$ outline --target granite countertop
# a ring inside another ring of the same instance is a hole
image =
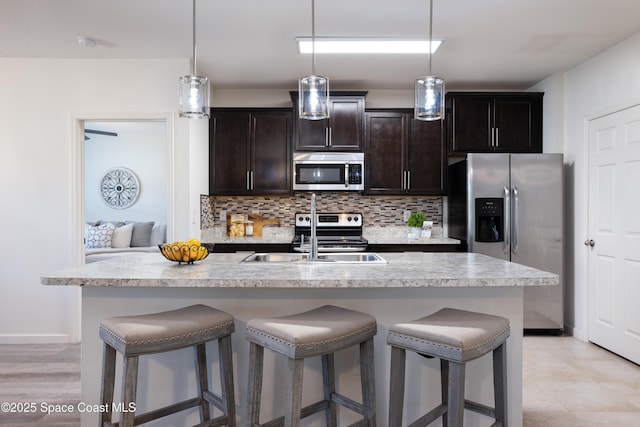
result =
[[[479,254],[469,253],[435,253],[407,252],[381,254],[389,263],[375,265],[319,263],[239,263],[248,253],[221,254],[213,253],[207,258],[192,265],[179,264],[166,260],[160,254],[137,253],[130,256],[102,261],[43,275],[40,282],[45,285],[132,287],[147,287],[276,288],[370,288],[514,286],[555,285],[559,283],[558,276],[547,272]]]

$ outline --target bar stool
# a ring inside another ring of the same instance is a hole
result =
[[[199,407],[201,423],[211,420],[210,404],[221,410],[223,414],[215,419],[216,425],[235,426],[235,409],[231,341],[231,335],[234,331],[234,318],[225,312],[203,305],[194,305],[171,311],[141,315],[113,317],[103,320],[100,325],[99,336],[104,342],[104,362],[102,376],[101,402],[107,410],[101,413],[100,427],[119,425],[112,423],[112,408],[114,393],[116,351],[123,355],[122,403],[125,410],[121,413],[119,427],[127,427],[145,423],[193,407]],[[196,397],[136,416],[134,411],[127,411],[128,408],[135,407],[139,356],[181,349],[194,346],[196,374],[199,389]],[[221,396],[215,394],[208,390],[207,357],[205,343],[213,340],[218,340],[221,387]]]
[[[376,426],[373,339],[377,331],[376,319],[370,315],[330,305],[326,305],[306,312],[286,316],[267,319],[254,319],[247,322],[246,331],[250,345],[249,388],[249,427],[261,426],[259,422],[262,385],[264,347],[288,358],[287,363],[289,379],[285,393],[285,415],[261,425],[295,427],[300,426],[300,419],[324,410],[327,426],[337,426],[337,405],[343,406],[363,416],[362,426]],[[334,352],[359,344],[362,397],[363,402],[359,403],[336,392],[334,365]],[[323,400],[303,408],[301,403],[303,378],[304,358],[321,356],[322,362],[324,396]]]
[[[410,425],[427,425],[442,416],[444,426],[462,427],[464,408],[496,419],[494,426],[507,427],[507,382],[506,341],[510,333],[509,320],[503,317],[448,308],[445,308],[431,315],[406,323],[390,326],[386,341],[392,346],[391,361],[389,427],[398,427],[402,426],[405,380],[405,365],[406,349],[430,358],[439,358],[441,362],[441,389],[442,403]],[[486,354],[493,350],[493,375],[495,407],[491,407],[465,399],[465,363]]]

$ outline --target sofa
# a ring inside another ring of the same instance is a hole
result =
[[[89,263],[138,252],[159,252],[158,245],[166,242],[166,224],[152,221],[109,221],[100,220],[93,222],[86,222],[85,227],[85,263]]]

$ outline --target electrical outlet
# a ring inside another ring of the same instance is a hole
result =
[[[403,219],[405,222],[408,221],[409,218],[411,214],[411,211],[409,210],[405,210],[403,213]]]

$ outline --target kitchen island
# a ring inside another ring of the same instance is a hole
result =
[[[82,286],[82,403],[99,404],[102,343],[98,337],[98,325],[103,318],[116,315],[139,314],[177,308],[197,303],[207,304],[226,311],[236,317],[236,331],[233,337],[237,412],[240,426],[246,425],[248,346],[244,334],[245,323],[252,318],[282,315],[306,310],[325,304],[332,304],[372,314],[378,320],[378,333],[375,339],[376,358],[375,363],[378,425],[387,426],[388,391],[390,351],[386,343],[386,332],[391,324],[424,316],[446,306],[501,315],[510,319],[512,332],[508,342],[509,423],[515,427],[522,426],[522,337],[523,287],[557,285],[558,275],[473,253],[383,253],[388,263],[375,265],[320,263],[240,263],[248,253],[230,254],[212,254],[206,259],[193,265],[180,265],[168,261],[157,254],[138,254],[122,259],[103,261],[42,276],[43,285]],[[141,363],[137,408],[142,411],[193,396],[196,387],[191,350],[179,351],[151,356]],[[439,362],[417,357],[408,359],[408,367],[412,370],[407,380],[406,419],[415,419],[429,407],[439,402]],[[280,381],[285,370],[284,360],[266,352],[265,359],[266,374],[263,389],[263,419],[269,419],[278,414],[282,404]],[[468,367],[467,398],[492,404],[491,357],[469,363]],[[339,389],[349,395],[359,396],[357,360],[352,349],[337,354],[336,361]],[[312,401],[321,395],[321,369],[319,360],[313,360],[305,365],[304,401]],[[177,416],[162,422],[177,426],[197,424],[197,411],[192,411],[183,419]],[[490,419],[468,412],[468,425],[479,426],[491,425]],[[82,413],[82,426],[97,425],[97,413]],[[353,422],[357,417],[345,411],[340,415],[344,422]],[[323,417],[312,418],[304,425],[324,425]]]

